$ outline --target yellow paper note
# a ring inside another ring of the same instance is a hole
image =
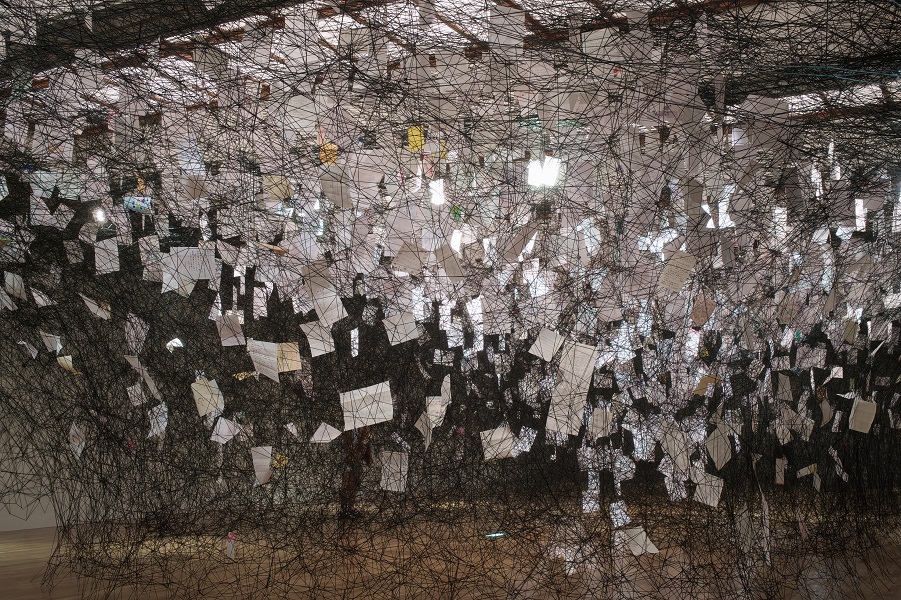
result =
[[[324,164],[335,164],[338,156],[338,146],[332,142],[322,143],[320,147],[319,156],[320,161]]]
[[[424,148],[425,139],[423,127],[421,126],[413,126],[408,128],[408,145],[410,153],[415,153],[422,152]]]

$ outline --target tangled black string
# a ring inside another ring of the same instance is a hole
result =
[[[18,517],[52,505],[59,535],[44,581],[77,573],[84,597],[399,598],[839,598],[868,594],[863,586],[898,560],[891,550],[899,515],[899,307],[899,88],[901,9],[896,1],[646,1],[283,2],[67,3],[8,2],[3,17],[0,267],[4,276],[0,302],[0,501]]]

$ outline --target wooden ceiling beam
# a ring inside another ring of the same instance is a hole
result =
[[[146,60],[139,47],[165,36],[160,42],[160,56],[177,56],[188,59],[197,44],[215,44],[224,41],[240,42],[246,33],[243,27],[225,29],[221,24],[305,4],[294,0],[230,0],[213,10],[206,10],[202,0],[182,0],[177,12],[171,3],[162,0],[151,4],[106,5],[93,11],[94,31],[88,30],[83,21],[67,15],[40,25],[36,45],[9,44],[6,60],[0,63],[4,75],[17,80],[30,79],[34,73],[72,63],[77,49],[84,48],[98,52],[106,58],[102,66],[106,70],[143,65]],[[812,89],[832,89],[847,84],[837,75],[833,77],[819,65],[810,65],[807,75],[794,67],[777,76],[780,65],[772,65],[768,73],[749,73],[734,81],[733,85],[747,92],[771,95],[802,92]],[[675,6],[653,11],[648,15],[651,24],[662,25],[679,19],[761,5],[770,5],[780,0],[705,0],[700,2],[682,2]],[[570,28],[552,27],[523,9],[518,0],[494,0],[500,5],[523,11],[525,23],[530,33],[524,40],[524,46],[538,49],[567,41]],[[835,57],[843,66],[850,61],[863,66],[854,77],[883,84],[901,65],[897,52],[886,51],[855,57]],[[611,27],[628,28],[626,17],[617,17],[603,0],[585,0],[597,9],[597,16],[580,24],[579,29],[584,32]],[[365,8],[385,4],[391,0],[345,0],[335,5],[337,9],[322,9],[319,14],[338,14],[339,8],[364,26],[374,26],[358,13]],[[487,44],[444,15],[437,13],[435,17],[470,43],[464,50],[471,59],[477,57],[487,50]],[[262,21],[257,26],[284,27],[284,17],[276,15]],[[414,44],[395,36],[393,41],[409,51],[414,50]],[[178,36],[197,35],[202,32],[196,40],[181,40]]]
[[[488,44],[484,41],[479,39],[464,28],[446,17],[442,14],[436,11],[435,14],[437,18],[440,22],[454,31],[470,42],[471,45],[480,49],[480,51],[488,51]]]
[[[681,1],[675,6],[658,9],[649,14],[649,20],[652,25],[658,26],[667,24],[675,20],[688,17],[695,18],[705,13],[717,13],[765,4],[774,4],[781,0],[706,0],[701,2],[689,2]]]
[[[555,31],[530,14],[530,13],[514,0],[494,0],[496,4],[523,12],[526,26],[529,29],[538,37],[555,35]]]
[[[868,118],[877,118],[881,119],[890,116],[896,118],[901,110],[901,105],[891,101],[854,106],[841,106],[829,105],[821,110],[792,115],[791,121],[800,124],[815,124],[834,121],[850,120]]]

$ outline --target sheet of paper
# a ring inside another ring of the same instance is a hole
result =
[[[286,342],[282,343],[278,343],[278,372],[281,373],[295,371],[303,370],[303,362],[301,358],[298,342]]]
[[[658,283],[658,287],[674,292],[679,292],[682,288],[690,273],[697,261],[695,257],[687,253],[680,251],[676,251],[667,263],[660,276]]]
[[[148,281],[157,282],[163,282],[162,254],[160,250],[159,238],[155,235],[141,237],[138,241],[139,251],[144,269],[143,278]]]
[[[278,383],[279,381],[279,367],[278,363],[279,349],[279,343],[265,342],[248,338],[247,343],[247,350],[253,362],[255,370],[260,374]]]
[[[147,397],[141,384],[140,381],[134,385],[127,388],[127,395],[132,406],[139,406],[143,404],[147,401]]]
[[[353,208],[353,202],[351,196],[351,191],[348,178],[345,173],[338,171],[324,171],[320,177],[320,185],[323,193],[327,199],[340,209],[349,209]]]
[[[426,261],[424,252],[420,251],[416,245],[412,244],[408,241],[401,241],[397,252],[393,255],[391,264],[394,271],[416,275],[420,274]]]
[[[6,271],[4,277],[4,288],[9,296],[26,301],[28,300],[25,285],[23,278],[19,275],[10,271]]]
[[[686,474],[690,465],[689,456],[690,455],[687,436],[673,421],[663,426],[663,435],[661,442],[664,451],[672,458],[677,469]]]
[[[73,360],[72,356],[57,356],[57,361],[60,366],[67,371],[73,374],[78,375],[83,374],[73,367]]]
[[[583,389],[587,393],[592,378],[597,357],[597,348],[592,345],[570,342],[566,342],[560,357],[559,380],[570,383],[575,388]]]
[[[430,396],[426,397],[426,409],[416,421],[415,426],[423,435],[426,449],[430,446],[432,435],[432,429],[439,426],[443,423],[447,408],[451,401],[450,379],[450,375],[446,375],[442,383],[441,394],[438,396]]]
[[[288,178],[283,175],[275,174],[277,175],[263,175],[263,188],[270,199],[279,201],[292,198],[293,192],[292,186]]]
[[[512,457],[515,441],[514,434],[507,424],[505,424],[497,428],[480,432],[481,441],[485,460],[487,461]]]
[[[721,478],[709,473],[702,473],[697,478],[694,499],[697,501],[712,507],[717,508],[723,488],[724,480]]]
[[[268,316],[268,302],[273,284],[268,283],[263,286],[255,286],[253,289],[253,304],[252,309],[253,319],[260,319]]]
[[[17,310],[17,306],[9,295],[2,289],[0,289],[0,308],[8,310],[13,311]]]
[[[323,290],[313,294],[313,301],[315,309],[319,318],[319,322],[329,327],[347,316],[347,313],[339,296],[332,290]]]
[[[79,459],[86,445],[86,436],[83,430],[75,423],[73,423],[70,428],[68,438],[70,449]]]
[[[423,151],[425,144],[425,135],[423,126],[419,125],[408,127],[407,135],[408,143],[408,151],[415,154]]]
[[[716,308],[716,304],[713,299],[709,298],[705,295],[701,294],[696,299],[691,312],[691,319],[694,325],[698,327],[703,327],[711,317]]]
[[[651,541],[642,527],[624,529],[615,531],[616,546],[628,548],[634,556],[639,556],[646,553],[655,554],[659,552],[657,548]]]
[[[425,449],[428,450],[432,439],[432,429],[427,412],[423,412],[413,426],[423,435]]]
[[[30,355],[33,360],[37,357],[38,352],[37,348],[36,348],[24,340],[19,340],[18,344],[23,346],[24,350]]]
[[[100,224],[93,221],[89,221],[84,224],[78,232],[78,239],[85,243],[93,246],[97,239],[97,232],[100,231]]]
[[[731,444],[725,431],[718,426],[708,437],[706,441],[706,447],[709,455],[717,470],[720,470],[731,460],[732,454]]]
[[[547,328],[542,328],[536,340],[530,348],[529,353],[546,361],[552,360],[554,356],[566,338]]]
[[[323,259],[303,266],[301,273],[306,287],[312,296],[319,294],[325,297],[335,294],[335,289],[333,271],[331,267],[327,261]]]
[[[419,337],[419,329],[414,316],[411,312],[404,312],[385,318],[382,322],[387,333],[389,341],[392,346],[412,340]]]
[[[301,324],[300,327],[307,339],[311,350],[312,357],[315,357],[332,352],[336,349],[334,343],[331,333],[331,327],[323,324],[318,321]]]
[[[563,436],[572,435],[577,435],[581,427],[587,401],[586,395],[580,390],[574,389],[570,383],[562,382],[555,387],[546,423],[546,429],[549,434],[555,434]]]
[[[31,291],[34,300],[38,307],[44,307],[56,304],[48,295],[41,291],[34,288],[32,288]]]
[[[30,201],[30,208],[29,212],[30,218],[30,224],[33,226],[43,226],[52,227],[57,224],[51,213],[44,199],[36,195],[32,195]]]
[[[43,342],[48,351],[58,355],[62,351],[61,337],[56,335],[50,334],[40,331],[40,335]]]
[[[503,260],[509,262],[515,262],[519,260],[520,255],[525,253],[527,249],[537,234],[537,225],[531,224],[525,226],[512,235],[506,237],[499,246]]]
[[[341,393],[340,401],[344,415],[344,430],[348,431],[368,425],[372,425],[382,422],[393,420],[393,399],[388,381]]]
[[[708,395],[712,394],[712,390],[711,386],[715,386],[723,381],[715,375],[709,374],[704,374],[699,378],[698,382],[693,391],[693,395]]]
[[[203,417],[211,413],[220,414],[224,409],[224,398],[215,380],[208,380],[204,378],[200,378],[199,380],[191,384],[191,389],[199,415]]]
[[[821,426],[826,426],[831,420],[833,416],[833,409],[831,405],[828,401],[824,399],[820,404],[820,407],[822,414]]]
[[[405,492],[406,488],[409,459],[409,454],[405,452],[400,452],[382,451],[380,454],[381,474],[380,487],[386,491],[401,492]]]
[[[162,269],[161,278],[162,287],[161,292],[164,293],[172,291],[183,297],[189,297],[191,294],[196,284],[196,280],[178,277],[177,275]]]
[[[220,416],[217,420],[212,434],[210,440],[220,444],[225,444],[236,436],[242,433],[243,429],[241,425],[235,422]]]
[[[781,486],[785,484],[785,473],[788,463],[787,459],[783,458],[776,458],[775,480],[775,484]]]
[[[256,480],[260,485],[264,485],[268,483],[273,473],[272,464],[272,446],[259,446],[251,448],[251,456]]]
[[[99,303],[89,298],[82,294],[79,294],[87,307],[93,314],[105,320],[109,320],[111,316],[110,308],[109,304],[105,302]]]
[[[783,404],[780,409],[782,419],[780,425],[796,432],[806,441],[813,429],[813,420],[799,414],[790,408],[787,404]]]
[[[340,430],[324,422],[323,421],[311,437],[309,441],[311,443],[329,443],[342,435]]]
[[[597,356],[597,350],[594,346],[567,341],[564,345],[560,359],[557,384],[554,388],[545,429],[552,434],[567,435],[577,435],[581,428],[587,403],[587,395],[589,390]]]
[[[127,355],[123,357],[141,376],[147,386],[148,389],[155,398],[162,401],[162,396],[157,387],[148,370],[142,366],[138,357]]]
[[[455,253],[448,243],[438,248],[435,254],[439,267],[445,276],[453,283],[459,282],[465,278],[465,273],[456,253]]]
[[[217,328],[221,340],[222,346],[227,347],[240,345],[244,345],[246,340],[242,331],[240,315],[227,313],[222,315],[217,322]]]
[[[817,469],[817,465],[818,464],[814,463],[797,471],[796,477],[800,478],[805,477],[816,473]]]
[[[841,460],[836,449],[829,447],[828,452],[835,462],[835,470],[837,475],[842,478],[843,481],[847,482],[849,481],[849,477],[848,473],[844,470],[842,461]]]
[[[148,415],[150,426],[150,430],[148,435],[148,439],[153,438],[162,438],[166,429],[168,422],[168,409],[166,404],[162,403],[148,410]]]
[[[589,429],[590,438],[593,440],[603,437],[608,437],[612,432],[615,425],[614,420],[614,415],[611,411],[602,409],[595,409],[592,413]]]
[[[878,405],[875,402],[871,402],[856,398],[849,417],[849,426],[851,430],[863,433],[869,433],[876,414]]]
[[[857,336],[859,328],[859,321],[849,319],[845,321],[842,336],[842,342],[849,344],[853,344]]]
[[[118,271],[120,267],[117,242],[116,238],[111,238],[95,243],[95,267],[97,274],[106,274]]]

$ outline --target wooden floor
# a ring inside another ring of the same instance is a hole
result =
[[[52,553],[55,532],[55,528],[44,528],[0,533],[0,597],[20,600],[53,598],[58,599],[81,599],[75,579],[63,583],[51,592],[41,586],[42,574]]]
[[[93,582],[65,573],[58,573],[52,588],[42,584],[43,576],[54,546],[55,528],[0,533],[0,600],[108,598],[139,598],[143,600],[171,598],[198,598],[208,596],[203,590],[214,590],[216,598],[367,598],[385,595],[386,588],[367,587],[370,582],[341,571],[341,564],[359,563],[359,559],[347,558],[354,553],[339,544],[326,552],[332,559],[344,553],[338,562],[331,562],[329,557],[318,557],[329,574],[326,584],[319,583],[314,587],[292,586],[247,592],[246,585],[261,586],[272,573],[267,571],[266,561],[256,561],[257,546],[246,544],[237,551],[235,568],[204,572],[201,576],[186,565],[183,570],[189,575],[182,577],[166,572],[160,576],[160,582],[138,588],[127,586],[116,589],[114,594],[102,594]],[[669,586],[665,565],[653,580],[645,579],[645,585],[630,584],[626,594],[622,589],[600,589],[578,583],[578,578],[560,577],[563,586],[549,589],[530,580],[538,576],[533,570],[524,575],[518,565],[504,561],[504,574],[518,573],[515,586],[492,586],[490,580],[484,593],[479,592],[485,580],[450,594],[445,590],[429,592],[406,580],[407,573],[395,574],[396,587],[390,589],[389,598],[586,598],[720,598],[739,597],[726,586],[699,594],[682,586]],[[879,580],[866,579],[858,594],[851,590],[809,589],[805,592],[795,589],[780,592],[778,596],[784,599],[838,599],[858,597],[870,600],[901,600],[901,556],[896,556]],[[358,539],[384,546],[382,560],[391,564],[390,538],[375,539],[367,535]],[[190,549],[182,545],[180,552],[187,554],[183,564],[188,565]],[[200,555],[210,547],[200,544],[195,548]],[[200,585],[191,591],[191,577],[197,578]],[[879,549],[881,553],[901,551],[894,547]],[[219,540],[214,540],[215,551],[221,555]],[[375,576],[383,577],[386,572],[375,569]],[[363,569],[373,575],[371,563]],[[823,561],[817,568],[830,568]],[[231,586],[235,586],[233,595],[227,591]],[[342,541],[353,544],[353,540],[346,538]],[[499,570],[487,565],[486,570]]]

